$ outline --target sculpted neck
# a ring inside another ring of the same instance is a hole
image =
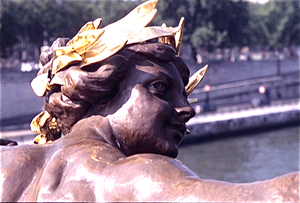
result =
[[[72,127],[71,132],[66,135],[65,134],[64,140],[71,143],[78,143],[84,141],[98,141],[106,143],[113,147],[114,147],[118,149],[123,152],[124,152],[122,148],[119,144],[116,138],[113,133],[112,129],[109,122],[107,118],[100,116],[90,116],[92,117],[85,118],[81,120]]]

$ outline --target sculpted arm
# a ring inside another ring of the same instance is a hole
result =
[[[113,166],[115,175],[122,174],[120,178],[113,178],[117,179],[115,191],[126,191],[124,194],[129,194],[128,199],[135,201],[195,201],[293,201],[299,201],[299,173],[293,173],[270,180],[245,184],[237,184],[219,181],[205,180],[201,179],[186,167],[178,160],[158,155],[142,154],[129,157],[119,162]],[[116,196],[121,195],[117,192],[115,192]],[[126,180],[121,178],[126,176]],[[131,191],[128,191],[129,187]]]

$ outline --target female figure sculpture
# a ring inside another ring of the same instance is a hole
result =
[[[188,102],[186,88],[188,82],[189,70],[178,54],[182,24],[176,28],[158,27],[145,27],[155,14],[156,1],[148,1],[134,10],[143,20],[135,22],[141,27],[127,28],[128,24],[121,23],[122,27],[113,25],[97,30],[99,20],[88,24],[70,41],[62,39],[55,42],[52,48],[42,54],[41,61],[44,66],[33,84],[36,93],[45,98],[45,111],[34,119],[31,127],[40,135],[35,139],[36,145],[1,148],[1,201],[160,201],[298,201],[299,175],[294,173],[266,181],[247,184],[235,184],[201,179],[176,159],[179,144],[187,132],[185,123],[196,114]],[[119,36],[118,40],[111,42],[113,36]],[[148,41],[159,37],[160,42]],[[115,34],[117,28],[122,31]]]

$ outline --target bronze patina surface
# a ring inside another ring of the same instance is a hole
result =
[[[187,100],[188,95],[202,78],[207,67],[198,73],[188,86],[189,71],[182,59],[177,55],[182,31],[182,22],[178,28],[155,27],[145,28],[155,14],[156,1],[148,1],[132,12],[146,18],[138,27],[128,28],[125,22],[138,19],[132,14],[124,21],[120,20],[125,29],[112,25],[97,32],[101,19],[87,24],[72,40],[58,39],[50,49],[41,54],[41,61],[44,67],[33,82],[33,87],[38,96],[45,97],[45,110],[32,121],[32,129],[39,134],[32,145],[10,146],[1,147],[1,201],[11,202],[18,201],[91,201],[95,202],[110,201],[234,201],[275,201],[299,201],[299,174],[295,172],[269,180],[245,184],[236,184],[218,181],[201,179],[179,161],[175,159],[178,153],[178,145],[187,133],[186,122],[196,114]],[[120,42],[110,50],[109,36],[118,36],[118,32],[115,28],[121,29]],[[147,41],[159,38],[159,42]],[[104,36],[109,29],[108,35]]]

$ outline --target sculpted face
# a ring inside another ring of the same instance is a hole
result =
[[[130,70],[128,76],[121,85],[120,91],[115,100],[111,102],[108,112],[112,112],[107,117],[111,125],[114,134],[121,149],[126,155],[130,155],[138,153],[155,153],[169,156],[176,157],[178,153],[178,146],[185,134],[187,129],[185,124],[189,119],[195,115],[194,111],[188,103],[185,88],[180,74],[174,64],[170,62],[161,63],[148,60],[142,60],[135,67]]]

